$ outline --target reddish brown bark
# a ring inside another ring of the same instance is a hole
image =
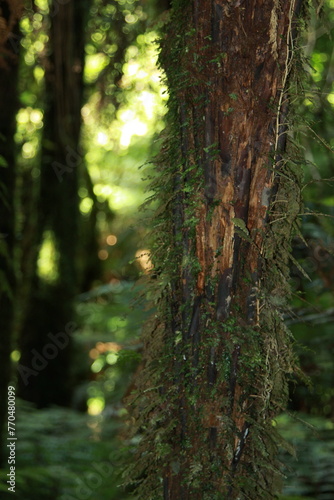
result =
[[[166,71],[170,92],[170,134],[160,158],[163,179],[159,194],[167,191],[157,216],[165,225],[161,238],[160,265],[169,283],[159,304],[160,312],[155,325],[145,339],[145,368],[138,384],[144,391],[139,413],[148,407],[142,422],[147,434],[139,448],[145,479],[139,493],[158,500],[158,480],[163,478],[163,499],[168,500],[255,500],[275,498],[276,490],[277,444],[271,422],[286,403],[287,393],[286,374],[292,369],[289,342],[274,302],[289,291],[287,285],[290,227],[280,227],[278,211],[289,213],[289,196],[297,183],[283,159],[286,143],[289,80],[296,34],[296,21],[300,3],[293,0],[248,1],[194,0],[174,3],[175,10],[163,46],[161,61]],[[145,462],[145,456],[153,457],[155,461]],[[160,387],[154,403],[155,387]],[[164,346],[159,354],[159,341]]]
[[[195,187],[197,195],[180,197],[175,205],[182,221],[182,262],[194,253],[200,266],[195,281],[192,272],[184,265],[180,284],[174,284],[173,301],[177,319],[173,331],[181,330],[183,336],[182,355],[188,368],[180,369],[180,361],[175,364],[175,380],[179,393],[179,444],[175,447],[176,455],[183,456],[179,472],[169,469],[165,477],[164,499],[202,499],[204,494],[185,479],[194,457],[208,455],[214,461],[219,447],[225,449],[225,456],[221,460],[221,474],[215,477],[212,490],[226,496],[220,498],[239,498],[240,490],[235,484],[234,475],[243,475],[251,459],[247,452],[247,435],[251,432],[250,415],[258,419],[255,398],[242,384],[248,379],[239,375],[247,344],[233,340],[228,379],[223,384],[217,377],[219,358],[224,357],[231,335],[223,323],[234,317],[236,328],[251,336],[251,329],[260,327],[261,280],[264,266],[263,247],[267,231],[269,205],[275,193],[277,179],[272,169],[280,169],[280,154],[285,148],[285,124],[287,104],[286,86],[290,69],[296,4],[293,0],[237,2],[198,0],[192,2],[188,9],[190,21],[188,28],[195,30],[180,63],[188,72],[189,85],[178,92],[179,116],[181,128],[181,151],[184,164],[188,168],[195,165],[203,171],[203,178]],[[197,220],[194,240],[189,229],[184,229],[190,217],[189,208],[195,199]],[[230,418],[232,439],[221,424],[225,414]],[[197,391],[198,398],[195,405],[189,404],[189,395]],[[208,388],[216,387],[217,399],[208,396]],[[207,450],[203,451],[203,438],[199,432],[207,435]],[[204,477],[207,482],[211,471],[205,471]],[[232,441],[232,454],[228,447],[226,441]],[[189,386],[189,376],[192,376],[193,390]],[[268,498],[272,495],[268,479]],[[175,227],[175,242],[180,230]],[[268,410],[266,418],[274,414]],[[181,303],[185,310],[180,314]]]
[[[202,195],[202,204],[198,211],[199,222],[196,229],[196,250],[201,266],[197,281],[197,292],[200,296],[204,291],[207,275],[216,276],[217,272],[231,277],[220,311],[223,318],[228,315],[230,308],[226,301],[236,287],[240,291],[237,274],[242,256],[246,258],[242,266],[252,274],[259,269],[259,257],[274,178],[272,170],[274,153],[284,125],[285,96],[284,89],[289,69],[294,2],[290,0],[285,2],[254,1],[245,7],[243,2],[214,2],[210,1],[192,2],[193,25],[196,31],[196,41],[192,52],[189,56],[188,69],[192,71],[191,63],[197,72],[195,78],[198,82],[189,96],[189,90],[180,95],[180,102],[186,103],[188,115],[192,115],[193,123],[196,119],[196,107],[193,103],[199,95],[205,94],[208,101],[204,109],[202,129],[198,135],[197,159],[204,167],[205,183]],[[236,230],[235,218],[243,220],[253,242],[242,241]],[[195,144],[194,132],[190,125],[183,136],[183,143]],[[200,72],[191,59],[195,54],[202,54],[207,63],[203,63]],[[205,149],[214,145],[218,152],[213,160]],[[213,202],[219,202],[208,220],[207,214]],[[210,61],[221,54],[220,67]],[[213,39],[206,50],[202,49],[209,38]],[[214,257],[222,246],[220,257]],[[245,310],[246,317],[254,313]]]

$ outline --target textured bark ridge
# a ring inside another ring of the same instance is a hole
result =
[[[299,168],[285,156],[290,79],[300,3],[293,0],[250,1],[194,0],[190,2],[174,2],[174,11],[162,46],[161,63],[166,72],[170,93],[169,129],[158,167],[163,178],[163,187],[157,188],[161,203],[157,215],[157,229],[164,227],[163,238],[157,234],[157,248],[154,256],[159,263],[165,288],[159,301],[157,318],[146,334],[145,367],[139,379],[139,390],[146,388],[138,408],[144,417],[141,424],[149,436],[143,439],[139,447],[139,463],[143,464],[140,490],[152,498],[169,500],[258,499],[276,498],[278,470],[276,459],[278,440],[271,421],[285,405],[287,396],[287,374],[294,370],[289,335],[285,330],[279,311],[289,290],[287,283],[291,230],[299,211]]]

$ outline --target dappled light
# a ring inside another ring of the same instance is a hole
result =
[[[55,244],[54,235],[50,232],[45,232],[43,236],[43,243],[40,249],[37,261],[38,275],[42,278],[48,282],[54,282],[57,280],[59,271],[58,270],[58,261],[59,255],[56,248]]]
[[[144,273],[147,273],[154,268],[151,260],[151,254],[149,250],[141,249],[136,252],[135,257],[138,264],[141,269]]]

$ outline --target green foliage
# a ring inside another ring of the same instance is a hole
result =
[[[332,83],[329,77],[333,72],[332,45],[333,23],[334,19],[332,2],[328,1],[324,3],[324,11],[322,20],[312,19],[308,39],[307,52],[310,56],[308,77],[305,97],[298,110],[300,120],[296,117],[297,136],[304,150],[304,173],[303,190],[304,208],[294,242],[292,269],[292,286],[293,292],[292,311],[287,318],[297,342],[296,347],[302,369],[311,380],[313,385],[311,390],[301,383],[292,388],[291,408],[315,415],[330,417],[333,412],[333,392],[330,380],[333,376],[333,367],[328,354],[331,348],[331,311],[333,307],[333,293],[332,278],[334,234],[332,192],[333,163],[332,140],[333,123]]]
[[[334,467],[333,463],[334,447],[334,430],[333,423],[329,420],[318,417],[313,417],[303,414],[292,416],[284,414],[277,421],[278,428],[287,441],[291,443],[295,450],[295,458],[287,453],[281,454],[281,459],[284,464],[284,473],[286,476],[286,480],[281,500],[291,500],[292,498],[305,499],[312,498],[318,500],[330,500],[334,495],[334,483],[333,479]]]
[[[16,429],[19,437],[16,450],[16,484],[15,493],[8,492],[8,486],[5,482],[8,469],[0,470],[0,490],[2,499],[33,500],[70,500],[84,496],[88,499],[126,500],[127,496],[124,492],[120,493],[117,487],[118,481],[116,467],[121,457],[119,452],[120,446],[116,436],[120,423],[118,419],[100,416],[93,417],[66,409],[56,408],[41,410],[36,410],[27,403],[18,401]]]
[[[149,313],[145,309],[145,301],[140,299],[142,287],[138,284],[123,281],[115,284],[105,285],[81,295],[81,300],[77,305],[78,322],[79,328],[75,338],[79,359],[86,355],[85,365],[76,373],[76,378],[93,379],[89,384],[85,381],[77,388],[76,395],[78,402],[88,396],[88,410],[100,407],[109,409],[117,414],[121,407],[120,403],[127,390],[134,372],[141,359],[139,339],[142,325]],[[79,368],[77,362],[75,367]]]

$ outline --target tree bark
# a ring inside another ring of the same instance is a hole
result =
[[[278,440],[271,422],[287,403],[287,375],[292,372],[294,361],[289,338],[282,321],[280,311],[289,292],[288,279],[291,229],[300,210],[300,169],[286,153],[289,89],[301,3],[293,0],[251,1],[192,0],[174,2],[174,11],[162,45],[161,63],[166,72],[170,96],[167,136],[159,161],[161,184],[155,187],[160,204],[156,221],[157,234],[153,260],[162,270],[159,281],[165,285],[157,304],[159,313],[145,336],[144,368],[137,382],[142,395],[137,405],[138,428],[145,434],[139,446],[138,458],[141,495],[168,500],[239,499],[263,499],[276,498],[279,474],[277,460]]]

